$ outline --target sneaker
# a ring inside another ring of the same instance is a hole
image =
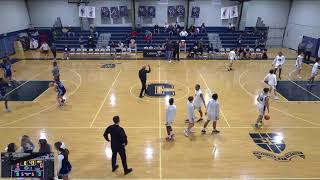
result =
[[[169,60],[169,64],[170,63],[173,61]]]
[[[134,169],[130,168],[126,170],[125,170],[124,174],[126,175],[132,172],[133,170]]]
[[[298,79],[302,79],[302,77],[300,76],[298,76]]]
[[[221,132],[215,129],[211,132],[214,133],[219,133]]]
[[[187,138],[189,135],[189,133],[187,129],[184,130],[184,134]]]
[[[206,133],[206,130],[204,129],[202,129],[201,132],[202,135]]]
[[[115,172],[118,168],[120,166],[116,165],[115,166],[112,170],[112,172]]]
[[[5,107],[4,112],[11,112],[11,109],[7,108],[6,109]]]
[[[275,100],[279,100],[279,97],[277,96],[274,97]]]

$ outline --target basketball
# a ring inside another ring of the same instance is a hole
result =
[[[265,115],[264,118],[265,120],[269,120],[270,118],[270,116],[269,115]]]

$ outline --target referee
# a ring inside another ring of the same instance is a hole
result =
[[[114,116],[113,119],[114,124],[109,126],[105,131],[103,136],[108,142],[110,141],[108,136],[110,133],[111,137],[111,141],[112,157],[112,172],[117,171],[115,170],[119,167],[118,166],[116,163],[117,154],[118,152],[121,158],[125,176],[126,175],[132,172],[132,168],[128,168],[127,166],[126,157],[125,146],[127,145],[128,141],[127,142],[127,137],[123,128],[119,126],[120,120],[119,116]]]
[[[139,97],[142,98],[143,98],[143,94],[144,92],[147,93],[146,85],[147,77],[147,73],[150,73],[151,71],[150,65],[148,65],[148,70],[146,70],[146,66],[143,66],[139,71],[139,78],[141,82],[142,86]]]

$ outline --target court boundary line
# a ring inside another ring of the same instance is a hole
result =
[[[207,83],[200,71],[198,69],[198,73],[199,73],[202,80],[206,86],[210,93],[211,95],[212,93],[212,92]],[[228,126],[229,127],[231,127],[222,109],[223,108],[219,108],[221,109],[221,114]]]
[[[93,125],[99,114],[102,109],[102,108],[106,101],[110,93],[112,88],[113,88],[114,84],[116,83],[119,76],[122,71],[121,68],[118,73],[110,87],[105,96],[97,112],[96,112],[94,117],[92,121],[91,122],[90,127],[91,129]]]
[[[158,126],[159,134],[159,178],[162,179],[162,134],[161,117],[161,99],[163,98],[158,98],[159,114]],[[159,69],[158,78],[158,83],[162,82],[161,81],[161,67],[160,60],[158,60],[158,71]]]

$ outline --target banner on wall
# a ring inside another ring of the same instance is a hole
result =
[[[87,10],[87,18],[96,18],[95,13],[95,7],[93,6],[86,6]]]
[[[183,5],[177,5],[176,8],[177,16],[180,17],[185,17],[185,9]]]
[[[230,17],[229,8],[227,7],[222,7],[221,10],[221,19],[229,19]]]
[[[191,18],[199,18],[200,12],[200,7],[194,6],[196,7],[192,7],[191,16]]]
[[[138,11],[138,16],[141,17],[146,17],[147,13],[147,9],[146,6],[139,6]]]
[[[79,6],[79,17],[86,17],[87,15],[87,13],[86,6]]]
[[[127,6],[122,6],[118,7],[120,8],[120,17],[128,17],[128,10]]]
[[[167,11],[167,16],[171,18],[178,16],[177,15],[176,11],[176,7],[174,6],[168,6]]]
[[[108,7],[101,7],[101,18],[109,18],[110,16],[110,12]]]
[[[156,7],[154,6],[148,6],[147,10],[148,8],[147,12],[148,10],[148,17],[153,18],[157,17],[156,16]]]
[[[119,8],[117,7],[110,7],[110,14],[111,18],[116,19],[118,19],[120,16]]]
[[[300,47],[306,51],[307,51],[311,52],[311,56],[316,57],[318,57],[319,49],[319,39],[314,38],[306,36],[303,36],[302,41]]]
[[[238,7],[236,6],[232,6],[230,7],[229,8],[230,18],[233,18],[238,17]]]

